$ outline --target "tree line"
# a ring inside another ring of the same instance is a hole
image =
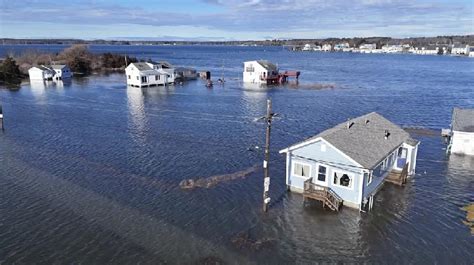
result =
[[[83,75],[87,75],[93,72],[109,70],[123,71],[129,62],[137,62],[138,58],[111,53],[95,54],[90,52],[87,45],[80,44],[76,44],[58,53],[46,53],[33,50],[27,50],[18,56],[10,55],[1,62],[0,67],[0,84],[6,85],[19,84],[23,78],[27,77],[28,71],[31,67],[41,65],[64,64],[68,65],[75,74]]]

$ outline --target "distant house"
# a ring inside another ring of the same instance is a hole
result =
[[[73,74],[72,73],[71,69],[66,65],[50,65],[51,69],[55,72],[54,79],[59,80],[71,78]]]
[[[439,54],[439,47],[431,46],[427,46],[429,47],[416,48],[415,49],[414,53],[416,54],[425,55],[435,55]]]
[[[305,44],[302,49],[302,51],[312,51],[313,50],[313,46],[310,44]]]
[[[278,78],[278,68],[276,65],[265,60],[258,60],[254,61],[250,61],[244,62],[243,83],[250,83],[269,84],[274,79]]]
[[[474,109],[468,109],[454,108],[452,116],[451,129],[451,135],[449,149],[451,153],[469,155],[474,155]]]
[[[470,49],[469,45],[453,45],[451,49],[451,54],[456,55],[469,55]]]
[[[382,52],[385,53],[400,53],[404,51],[404,47],[401,45],[386,45],[382,46]]]
[[[280,151],[286,154],[286,183],[289,190],[309,195],[323,191],[320,195],[329,206],[336,201],[342,202],[343,205],[361,210],[373,202],[373,198],[385,181],[396,182],[405,180],[407,176],[415,173],[417,153],[419,142],[411,138],[409,134],[398,126],[377,113],[373,112],[340,124],[317,135]],[[338,204],[331,206],[338,209]]]
[[[28,71],[30,80],[52,80],[56,72],[51,68],[41,65],[42,66],[37,66],[31,67]]]
[[[469,49],[469,53],[468,56],[470,57],[474,57],[474,47],[470,47]]]
[[[167,72],[162,69],[160,69],[151,63],[141,62],[131,63],[126,67],[125,71],[127,79],[127,85],[139,87],[151,86],[164,85],[171,83],[168,79],[170,76]]]
[[[334,45],[334,51],[344,51],[342,50],[350,47],[349,43],[345,42],[347,43],[341,43]]]
[[[376,44],[374,43],[370,44],[363,44],[359,46],[359,51],[362,53],[372,53],[372,51],[376,49]]]
[[[322,51],[328,52],[332,51],[332,47],[331,44],[324,44],[322,47]]]

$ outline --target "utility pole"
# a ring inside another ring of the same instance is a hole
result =
[[[263,164],[264,172],[264,182],[263,205],[263,211],[267,213],[269,203],[270,201],[269,191],[270,179],[269,170],[270,142],[271,124],[273,116],[274,115],[271,110],[272,105],[271,100],[272,99],[268,99],[267,102],[267,113],[265,118],[266,124],[267,122],[266,134],[265,151]]]
[[[3,112],[1,104],[0,107],[0,128],[3,132],[4,131],[3,116]]]

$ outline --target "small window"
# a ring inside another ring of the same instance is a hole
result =
[[[138,75],[136,79],[139,80],[140,80],[139,77]]]
[[[333,184],[337,186],[352,188],[352,178],[347,174],[338,172],[334,172]]]
[[[155,75],[155,80],[159,80],[159,75]]]
[[[320,164],[318,171],[318,181],[325,182],[326,182],[326,176],[327,168],[325,166],[321,166]]]
[[[131,79],[131,77],[132,76],[128,75],[128,79]]]
[[[295,176],[306,177],[304,178],[309,178],[309,176],[310,166],[308,165],[303,164],[295,162],[294,165],[293,169],[293,173]]]

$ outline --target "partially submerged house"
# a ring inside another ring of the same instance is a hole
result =
[[[257,60],[255,61],[250,61],[244,62],[243,81],[244,83],[263,84],[281,84],[287,82],[289,78],[296,78],[297,81],[301,72],[297,71],[285,71],[280,73],[278,67],[274,64],[268,61],[264,60]]]
[[[162,61],[155,64],[154,65],[154,69],[162,71],[167,73],[168,75],[167,79],[167,83],[174,83],[176,78],[175,69],[175,68],[173,65],[166,61]]]
[[[43,65],[39,65],[41,66],[34,66],[29,69],[28,72],[30,80],[52,80],[56,72],[53,69]]]
[[[51,65],[51,69],[55,72],[54,79],[59,80],[71,78],[73,74],[72,73],[71,69],[66,65]]]
[[[70,68],[66,65],[56,65],[46,66],[43,65],[39,66],[35,66],[31,67],[28,71],[30,80],[59,80],[71,78],[73,74]]]
[[[279,72],[278,67],[274,64],[268,61],[264,60],[258,60],[254,61],[250,61],[244,62],[243,83],[255,83],[266,84],[270,83],[274,80],[278,79]]]
[[[395,182],[402,185],[408,176],[415,173],[417,153],[419,142],[411,138],[409,134],[398,126],[377,113],[373,112],[340,124],[299,143],[279,151],[286,154],[286,183],[289,190],[301,193],[306,197],[322,201],[323,205],[337,211],[341,204],[361,210],[372,207],[374,196],[381,187],[385,181]]]
[[[166,71],[151,63],[143,62],[139,62],[135,63],[130,63],[125,69],[127,80],[127,85],[138,87],[155,86],[160,85],[164,85],[169,84],[174,82],[174,76],[171,75]]]
[[[470,155],[474,155],[474,109],[468,109],[454,108],[452,116],[450,140],[448,150],[452,153],[457,154]]]

